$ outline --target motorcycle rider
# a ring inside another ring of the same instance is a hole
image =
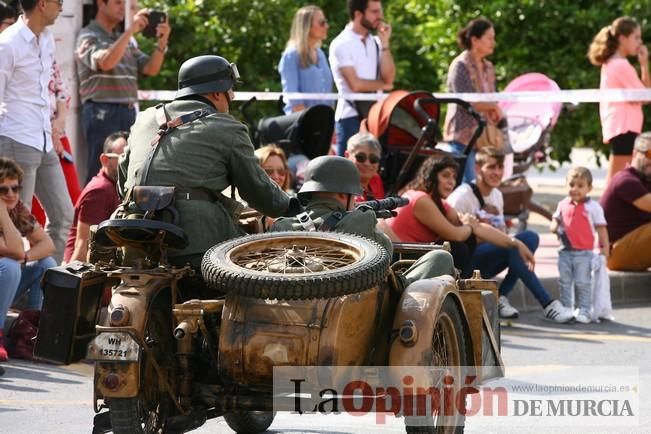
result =
[[[390,238],[377,228],[377,220],[374,212],[355,209],[355,197],[363,194],[359,173],[354,163],[347,158],[335,156],[320,156],[309,162],[305,174],[305,181],[298,193],[298,198],[307,203],[305,212],[293,217],[284,217],[277,219],[271,227],[269,231],[312,230],[343,232],[362,236],[378,243],[392,256],[393,246]],[[451,254],[444,250],[433,250],[420,257],[403,275],[407,284],[418,280],[445,275],[455,276],[455,270]]]
[[[252,207],[269,216],[276,217],[300,207],[296,199],[291,200],[261,169],[245,126],[229,114],[230,105],[234,97],[233,87],[240,77],[236,65],[217,55],[203,55],[186,60],[180,67],[176,97],[172,102],[147,109],[139,115],[132,128],[127,147],[119,162],[118,191],[123,199],[130,188],[139,185],[176,187],[176,206],[179,216],[178,225],[188,234],[189,246],[182,250],[169,250],[169,262],[178,266],[190,262],[195,269],[199,269],[203,253],[215,244],[245,234],[236,223],[236,202],[223,195],[222,191],[230,186],[237,188],[242,198]]]

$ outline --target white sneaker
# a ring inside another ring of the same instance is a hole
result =
[[[559,300],[553,300],[543,311],[544,319],[560,323],[565,323],[575,318],[573,312],[571,308],[564,307]]]
[[[575,318],[576,322],[583,324],[589,324],[591,321],[590,317],[588,313],[584,311],[579,311]]]
[[[511,319],[514,318],[518,318],[519,314],[518,310],[513,307],[506,296],[499,296],[498,303],[498,310],[500,318],[507,318]]]

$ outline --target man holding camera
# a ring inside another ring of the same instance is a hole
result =
[[[128,131],[135,120],[138,86],[137,80],[140,75],[153,76],[158,74],[163,63],[171,30],[166,16],[162,13],[141,8],[134,16],[131,25],[121,33],[117,31],[125,16],[124,0],[97,0],[97,13],[95,19],[80,31],[77,44],[77,61],[79,80],[79,90],[82,103],[82,130],[88,147],[87,182],[100,170],[99,158],[105,138],[113,132],[123,130]],[[154,36],[157,40],[154,51],[148,56],[138,49],[133,38],[138,33]]]

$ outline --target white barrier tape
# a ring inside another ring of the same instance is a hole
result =
[[[613,102],[634,102],[651,101],[651,89],[581,89],[577,90],[539,91],[480,93],[432,93],[435,98],[458,98],[468,102],[498,102],[502,101],[534,103],[552,103],[552,102],[577,104],[582,103]],[[326,100],[335,100],[339,98],[350,100],[358,100],[370,101],[383,99],[388,93],[353,93],[340,95],[336,93],[297,93],[267,92],[255,92],[235,91],[235,101],[247,101],[253,97],[261,101],[276,101],[282,96],[285,101],[293,99]],[[174,99],[176,91],[143,90],[139,92],[139,100],[165,101]]]

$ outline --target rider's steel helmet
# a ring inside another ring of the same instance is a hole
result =
[[[214,92],[226,92],[231,89],[240,77],[237,67],[234,63],[229,63],[225,58],[214,55],[203,55],[186,60],[180,67],[178,81],[178,90],[176,94],[176,98],[191,95],[197,95]]]
[[[305,181],[298,193],[299,197],[306,194],[314,192],[326,192],[359,195],[363,193],[361,186],[360,176],[358,170],[353,162],[345,158],[337,156],[320,156],[310,161],[305,172]]]

